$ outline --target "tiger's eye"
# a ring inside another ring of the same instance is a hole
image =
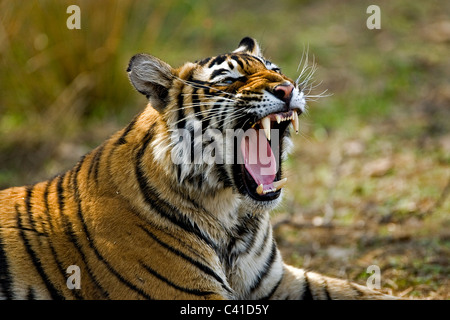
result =
[[[221,82],[221,83],[229,85],[233,84],[235,81],[234,79],[226,79]]]

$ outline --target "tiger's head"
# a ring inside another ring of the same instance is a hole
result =
[[[232,52],[186,64],[176,69],[155,57],[145,54],[135,55],[130,61],[128,69],[129,78],[135,88],[149,99],[149,107],[156,109],[164,122],[171,138],[163,146],[160,144],[154,155],[170,152],[172,163],[167,165],[176,177],[177,183],[182,187],[194,190],[201,190],[203,194],[214,193],[221,189],[231,188],[237,194],[252,205],[268,207],[278,204],[286,178],[282,177],[282,161],[286,156],[290,143],[289,124],[298,133],[299,126],[298,116],[305,111],[306,105],[305,95],[298,83],[283,75],[279,67],[263,57],[260,48],[254,39],[246,37],[239,44],[237,49]]]

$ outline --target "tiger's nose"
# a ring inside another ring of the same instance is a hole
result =
[[[292,90],[293,92],[294,87],[291,83],[287,82],[276,86],[274,89],[274,95],[278,98],[282,100],[287,103],[289,103],[291,99],[292,95]]]

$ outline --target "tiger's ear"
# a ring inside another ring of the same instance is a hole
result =
[[[262,57],[261,49],[260,48],[258,44],[255,39],[248,37],[244,37],[240,42],[237,49],[233,52],[235,53],[239,53],[240,52],[250,54],[254,56],[261,57]]]
[[[137,91],[143,94],[147,97],[154,108],[160,111],[164,108],[167,103],[168,92],[173,80],[174,76],[172,67],[168,64],[153,56],[145,54],[137,54],[131,58],[127,70],[129,78],[131,82]]]

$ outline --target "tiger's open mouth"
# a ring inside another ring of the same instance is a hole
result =
[[[239,188],[241,193],[245,193],[255,200],[260,201],[267,201],[274,200],[280,196],[281,190],[286,183],[287,179],[281,179],[281,159],[283,138],[288,134],[288,127],[291,122],[294,130],[298,133],[299,124],[298,117],[299,110],[288,110],[290,111],[270,114],[254,122],[246,131],[240,143],[240,149],[243,160],[242,164],[238,165],[237,171],[237,178],[242,181]]]

